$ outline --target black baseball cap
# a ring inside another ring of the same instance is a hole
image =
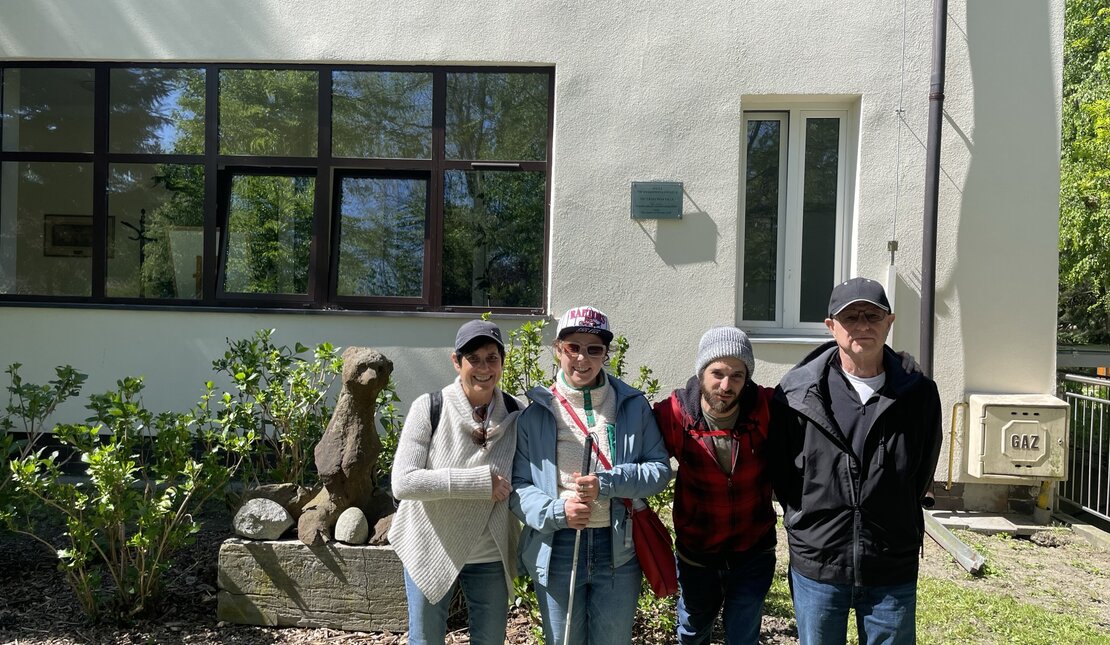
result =
[[[865,278],[858,277],[842,282],[834,287],[830,296],[829,307],[829,316],[834,317],[850,305],[859,302],[865,302],[885,310],[889,315],[892,311],[884,289],[879,282]]]
[[[478,319],[469,321],[463,324],[459,329],[456,336],[455,345],[455,352],[458,353],[469,343],[477,338],[487,338],[491,341],[497,344],[503,354],[505,350],[500,329],[499,327],[490,321]]]

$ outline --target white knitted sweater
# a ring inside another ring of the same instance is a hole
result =
[[[481,542],[484,532],[489,531],[496,543],[505,567],[507,587],[511,593],[516,567],[519,524],[509,510],[507,501],[494,503],[492,499],[492,473],[510,477],[516,442],[516,419],[520,412],[507,413],[500,390],[496,390],[490,405],[487,444],[484,449],[473,442],[469,433],[478,426],[472,417],[472,409],[457,379],[442,390],[443,403],[438,426],[433,434],[430,428],[430,397],[426,394],[417,398],[409,410],[395,455],[391,478],[393,496],[401,501],[389,533],[389,539],[410,577],[430,602],[437,603],[449,591],[476,544]]]

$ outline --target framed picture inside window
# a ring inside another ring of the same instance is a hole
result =
[[[44,230],[44,256],[53,257],[92,257],[93,217],[88,215],[75,215],[43,214]],[[115,217],[108,216],[108,257],[114,257]]]

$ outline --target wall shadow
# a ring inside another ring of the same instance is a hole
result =
[[[1010,390],[1018,392],[1050,391],[1054,376],[1056,266],[1054,252],[1050,265],[1042,249],[1058,236],[1058,184],[1046,179],[1058,176],[1059,148],[1057,108],[1059,84],[1053,69],[1053,22],[1047,3],[1015,3],[1004,0],[978,0],[966,4],[967,52],[972,81],[974,124],[961,130],[951,121],[945,135],[970,147],[970,161],[956,223],[958,230],[955,262],[949,277],[937,286],[938,315],[943,303],[959,302],[965,392]],[[1031,364],[1031,358],[1044,359],[1043,364]],[[942,191],[951,188],[942,182]]]

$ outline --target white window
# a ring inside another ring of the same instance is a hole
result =
[[[829,294],[834,284],[847,276],[847,242],[850,225],[850,170],[853,166],[855,133],[851,110],[808,106],[775,110],[745,111],[743,121],[742,172],[740,192],[740,286],[737,317],[746,329],[778,329],[808,333],[823,332]]]

